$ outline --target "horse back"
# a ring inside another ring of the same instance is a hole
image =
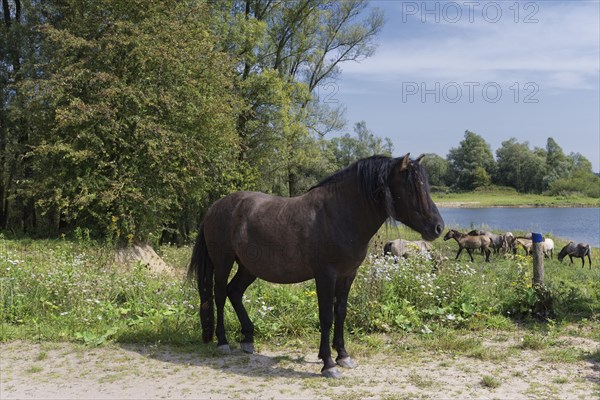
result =
[[[292,283],[311,279],[324,263],[340,262],[356,269],[366,253],[366,247],[358,263],[352,266],[335,245],[334,230],[324,220],[322,205],[306,195],[290,198],[278,197],[256,192],[235,192],[216,202],[209,210],[204,220],[205,234],[212,262],[233,263],[234,259],[256,276],[267,281],[278,283]]]

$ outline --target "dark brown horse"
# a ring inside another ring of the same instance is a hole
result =
[[[445,226],[436,206],[430,198],[427,176],[420,164],[421,157],[413,162],[408,155],[398,158],[376,156],[360,160],[326,179],[301,196],[290,198],[277,197],[255,192],[235,192],[214,203],[205,216],[193,252],[188,275],[197,279],[201,302],[200,313],[204,342],[212,341],[214,327],[213,292],[217,310],[216,333],[219,349],[228,353],[229,348],[224,329],[223,312],[225,301],[229,298],[240,321],[243,337],[241,345],[242,350],[250,353],[254,351],[253,340],[254,327],[242,303],[243,293],[257,277],[275,283],[295,283],[315,278],[317,293],[321,334],[319,356],[324,364],[322,376],[337,377],[341,375],[335,365],[352,368],[356,365],[345,350],[343,331],[349,291],[359,267],[367,254],[368,243],[387,218],[391,217],[418,231],[426,241],[439,237]],[[335,319],[332,347],[339,353],[335,363],[331,357],[330,331]],[[228,284],[228,278],[234,262],[238,265],[237,273]]]
[[[484,235],[470,235],[463,233],[457,231],[451,228],[444,237],[444,241],[451,239],[455,239],[459,246],[459,249],[455,258],[458,259],[463,249],[466,249],[469,255],[472,262],[475,262],[472,254],[473,249],[482,249],[486,256],[486,260],[488,263],[491,251],[489,249],[491,240],[488,236]]]
[[[561,250],[558,256],[559,262],[562,262],[563,258],[568,255],[570,259],[571,263],[573,263],[573,257],[580,258],[582,259],[582,267],[584,267],[585,261],[585,256],[587,256],[589,261],[590,268],[591,270],[591,249],[589,244],[584,243],[580,243],[576,244],[572,241],[565,245]]]

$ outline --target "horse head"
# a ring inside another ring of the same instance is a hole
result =
[[[387,203],[388,211],[392,217],[420,233],[424,239],[430,241],[436,239],[442,234],[444,227],[444,222],[435,204],[430,197],[429,186],[427,175],[421,164],[422,156],[412,161],[407,154],[402,157],[393,160],[392,168],[388,181],[389,195]]]

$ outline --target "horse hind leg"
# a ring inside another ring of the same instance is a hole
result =
[[[227,286],[227,294],[239,320],[241,325],[241,330],[243,337],[240,346],[243,352],[251,354],[254,353],[254,341],[253,337],[254,331],[254,327],[243,304],[243,295],[247,288],[251,284],[256,280],[256,276],[253,275],[242,265],[238,262],[238,271]]]
[[[473,262],[474,262],[473,254],[472,253],[472,249],[467,248],[467,251],[470,257],[472,263]]]

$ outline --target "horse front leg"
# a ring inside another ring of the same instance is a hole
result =
[[[227,287],[227,294],[241,324],[241,330],[243,337],[241,341],[240,346],[243,352],[251,354],[254,353],[254,341],[253,337],[254,331],[254,327],[243,304],[243,295],[248,286],[256,280],[256,276],[252,275],[241,263],[238,263],[238,271]]]
[[[330,333],[333,322],[334,313],[333,310],[334,296],[336,284],[336,280],[335,273],[332,271],[319,274],[315,279],[317,292],[321,335],[319,352],[318,356],[324,363],[321,373],[324,377],[337,378],[341,377],[341,374],[336,367],[337,364],[333,361],[331,354],[330,339]]]
[[[333,347],[338,353],[336,360],[337,365],[346,368],[355,368],[357,365],[350,357],[346,351],[344,337],[344,323],[347,312],[347,301],[350,289],[351,286],[355,277],[355,273],[351,276],[346,278],[337,279],[335,289],[335,294],[334,313],[335,319],[334,326]]]
[[[459,249],[455,258],[455,260],[459,260],[458,259],[463,249],[463,247],[461,246],[459,246]]]
[[[589,252],[588,252],[587,257],[588,255],[589,264],[591,270],[592,265],[591,260],[591,256]]]

